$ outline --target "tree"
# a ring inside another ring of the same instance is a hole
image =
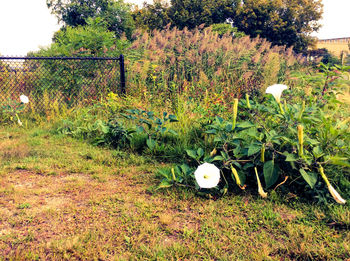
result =
[[[235,26],[240,30],[253,37],[260,35],[261,37],[265,38],[274,44],[279,45],[294,46],[294,49],[299,52],[306,49],[308,45],[312,44],[312,38],[310,37],[310,33],[319,29],[318,21],[321,17],[323,12],[322,7],[321,0],[249,0],[239,1],[237,0],[235,4],[235,12],[233,17]]]
[[[87,24],[88,18],[101,18],[107,25],[108,30],[115,32],[116,36],[120,36],[123,32],[130,38],[134,27],[133,20],[130,13],[130,5],[121,0],[114,1],[112,0],[47,0],[47,6],[58,19],[61,22],[66,26],[74,27]]]
[[[181,29],[185,27],[191,29],[202,24],[206,26],[210,26],[212,24],[225,22],[224,21],[228,18],[233,16],[233,0],[171,0],[171,5],[168,11],[169,18],[170,18],[173,25]]]
[[[172,22],[171,21],[168,15],[168,12],[169,6],[167,3],[160,0],[155,0],[153,4],[149,4],[145,2],[142,9],[136,9],[132,14],[136,27],[150,31],[157,29],[161,30],[162,29],[168,24]]]

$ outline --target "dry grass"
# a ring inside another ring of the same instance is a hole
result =
[[[110,151],[93,147],[67,138],[51,135],[44,131],[36,130],[28,131],[4,130],[14,138],[0,138],[0,148],[11,153],[1,154],[0,177],[0,260],[146,260],[287,260],[291,259],[310,260],[346,259],[350,257],[349,210],[348,206],[323,208],[298,203],[262,200],[249,195],[231,195],[215,201],[202,198],[189,191],[178,189],[155,192],[153,187],[156,183],[153,172],[162,164],[150,162],[142,157],[120,152],[117,157]],[[14,153],[22,147],[24,153]]]

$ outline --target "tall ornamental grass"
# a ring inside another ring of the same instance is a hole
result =
[[[212,93],[213,98],[231,102],[233,98],[241,98],[245,93],[254,94],[263,94],[267,86],[274,83],[284,81],[293,69],[300,67],[305,62],[303,57],[294,55],[292,49],[273,45],[264,39],[258,38],[253,39],[248,36],[236,38],[228,34],[222,36],[208,28],[204,29],[198,28],[190,31],[186,29],[182,30],[171,28],[161,31],[155,31],[151,34],[139,31],[134,36],[136,40],[131,45],[127,59],[128,63],[128,93],[138,94],[142,97],[163,101],[168,100],[173,101],[174,94],[184,94],[188,97],[201,100],[206,97],[206,93]]]

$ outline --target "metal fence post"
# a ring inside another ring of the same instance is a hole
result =
[[[119,58],[120,68],[120,76],[121,90],[121,94],[124,95],[126,94],[126,84],[125,69],[124,60],[124,56],[121,54]]]

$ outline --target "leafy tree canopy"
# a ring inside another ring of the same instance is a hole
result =
[[[239,30],[253,37],[259,36],[268,40],[276,45],[294,46],[295,51],[302,51],[308,48],[307,46],[313,44],[313,40],[310,36],[310,32],[317,31],[320,26],[318,22],[322,14],[322,7],[321,0],[171,0],[169,5],[164,1],[158,0],[152,5],[146,3],[142,9],[134,11],[133,16],[137,26],[146,29],[163,29],[169,23],[181,29],[185,27],[191,29],[202,24],[206,26],[223,22],[228,18],[232,18],[235,27]]]
[[[130,5],[123,2],[123,0],[115,0],[117,1],[109,0],[47,0],[47,6],[58,19],[61,22],[66,26],[74,27],[87,24],[88,18],[101,18],[107,25],[108,30],[114,32],[119,37],[123,32],[129,37],[131,36],[134,25],[130,12]]]
[[[304,51],[312,42],[312,38],[310,37],[310,33],[319,29],[318,21],[321,17],[323,12],[323,7],[320,0],[249,0],[239,1],[237,0],[235,7],[235,12],[233,18],[235,26],[240,30],[253,37],[260,36],[267,39],[274,44],[279,45],[294,46],[295,51]]]
[[[118,56],[128,45],[128,41],[121,39],[116,39],[114,33],[107,30],[104,24],[99,17],[95,19],[89,18],[87,20],[87,25],[82,26],[80,25],[75,27],[67,26],[56,32],[54,38],[55,40],[49,48],[43,48],[38,52],[31,55],[44,56],[114,56]]]

